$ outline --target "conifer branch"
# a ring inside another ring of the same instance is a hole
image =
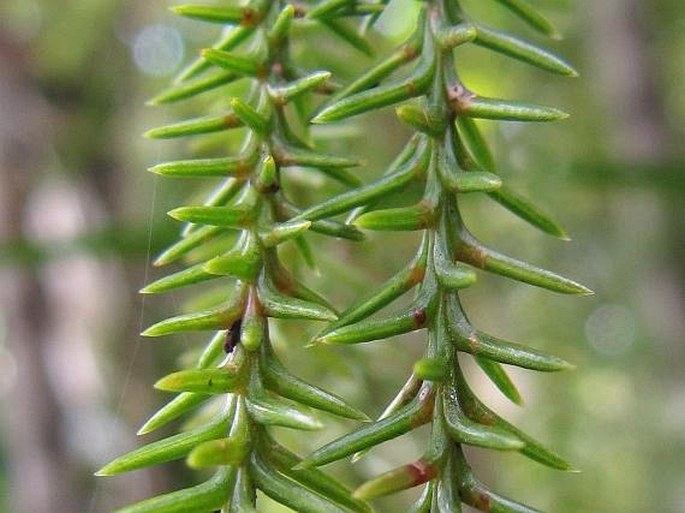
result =
[[[429,0],[424,3],[415,34],[393,55],[416,43],[416,34],[421,34],[416,66],[403,77],[384,84],[386,63],[393,62],[393,70],[405,68],[412,62],[384,61],[366,73],[380,80],[358,79],[345,95],[336,96],[312,121],[316,123],[336,121],[416,98],[397,107],[398,117],[417,131],[400,163],[372,183],[305,210],[300,218],[319,219],[355,209],[350,219],[356,227],[368,230],[423,231],[423,240],[413,262],[422,262],[417,281],[409,279],[416,264],[411,264],[371,295],[341,314],[339,319],[315,338],[314,343],[353,344],[380,340],[409,331],[424,330],[427,336],[425,355],[416,363],[409,382],[375,424],[364,426],[312,452],[300,466],[320,466],[356,453],[355,460],[374,447],[429,422],[433,426],[424,457],[369,480],[353,493],[356,498],[371,499],[421,485],[425,490],[410,512],[460,512],[462,502],[485,512],[530,512],[537,511],[493,493],[475,478],[463,455],[463,444],[516,452],[551,467],[572,472],[571,464],[495,414],[476,398],[465,379],[457,356],[460,351],[473,355],[487,376],[510,399],[519,404],[522,398],[501,363],[550,373],[573,367],[562,359],[485,334],[472,326],[460,301],[460,291],[475,284],[479,268],[557,292],[569,294],[590,294],[589,290],[578,283],[486,248],[469,232],[459,212],[460,194],[483,192],[545,232],[565,238],[565,231],[525,200],[507,190],[495,172],[494,159],[472,118],[484,118],[505,121],[551,121],[566,118],[566,114],[556,108],[477,96],[464,85],[457,73],[453,51],[458,45],[475,44],[554,73],[572,76],[576,73],[567,63],[542,48],[472,22],[456,0]],[[418,204],[381,210],[374,209],[378,198],[399,200],[408,183],[403,174],[419,161],[426,165],[411,177],[424,183],[424,197]],[[556,33],[548,21],[524,1],[498,1],[530,25],[549,35]],[[417,285],[417,297],[409,308],[380,318],[369,316],[398,298]]]
[[[314,409],[353,420],[368,420],[368,416],[339,397],[294,376],[280,362],[271,344],[270,318],[328,321],[338,319],[334,310],[325,300],[292,277],[280,261],[278,246],[290,240],[300,241],[309,229],[331,236],[360,239],[360,230],[339,223],[293,219],[301,212],[284,194],[282,185],[292,166],[309,167],[353,187],[361,182],[347,170],[359,164],[353,160],[324,153],[296,138],[287,113],[295,101],[300,106],[325,87],[332,75],[326,71],[301,72],[290,57],[291,29],[306,16],[344,35],[341,19],[378,12],[356,2],[320,2],[297,8],[274,0],[252,0],[245,6],[178,5],[171,9],[179,15],[229,27],[222,39],[182,72],[173,86],[150,102],[156,104],[181,101],[203,94],[221,94],[221,87],[241,78],[251,81],[245,96],[228,98],[229,110],[149,130],[145,136],[157,139],[196,137],[242,128],[248,133],[237,155],[160,163],[150,169],[157,174],[182,178],[217,178],[221,180],[202,205],[181,206],[168,214],[185,225],[180,239],[157,258],[157,266],[183,260],[188,266],[145,287],[142,293],[157,294],[212,280],[225,280],[233,289],[216,308],[186,313],[158,322],[142,334],[155,337],[190,331],[214,331],[196,367],[175,372],[157,381],[156,388],[178,394],[141,428],[140,433],[149,433],[211,401],[221,405],[214,417],[194,429],[148,444],[114,460],[99,471],[99,475],[112,475],[185,457],[191,468],[216,468],[215,476],[200,485],[157,497],[120,510],[125,513],[199,511],[255,511],[258,490],[290,508],[313,513],[370,512],[370,507],[345,487],[319,470],[292,470],[300,459],[273,440],[272,425],[307,431],[323,427]]]
[[[149,444],[120,457],[101,469],[99,475],[113,475],[184,457],[191,468],[216,468],[213,477],[199,485],[163,495],[120,510],[124,513],[199,511],[256,511],[257,491],[294,510],[309,513],[372,512],[367,500],[423,485],[423,491],[409,512],[459,512],[463,503],[485,512],[535,512],[531,508],[495,494],[475,477],[463,453],[464,444],[518,453],[552,468],[574,472],[570,463],[493,412],[475,396],[463,374],[457,354],[468,353],[506,397],[519,405],[523,399],[502,364],[551,373],[573,367],[563,359],[486,334],[472,325],[460,301],[461,290],[473,286],[482,270],[564,294],[590,294],[583,285],[487,248],[470,233],[459,211],[461,195],[484,193],[542,231],[566,239],[564,230],[529,201],[509,190],[497,174],[494,158],[474,119],[539,122],[565,119],[566,113],[553,107],[480,96],[466,87],[457,74],[454,52],[459,46],[473,44],[559,75],[576,76],[572,67],[547,49],[471,20],[457,0],[423,0],[414,33],[394,51],[344,87],[337,87],[328,71],[298,69],[290,54],[293,24],[314,22],[362,53],[373,54],[369,33],[388,1],[324,0],[293,4],[272,0],[251,0],[245,5],[179,5],[171,9],[179,15],[229,28],[212,48],[203,50],[168,89],[149,102],[153,104],[173,103],[216,92],[239,79],[251,83],[245,95],[228,99],[226,110],[151,129],[145,136],[155,139],[214,136],[247,131],[238,154],[161,163],[150,169],[157,174],[182,178],[218,178],[222,180],[202,205],[179,206],[168,215],[184,223],[180,239],[156,258],[155,266],[183,261],[187,267],[146,286],[141,293],[156,294],[210,281],[224,280],[234,291],[211,308],[171,317],[148,328],[143,335],[155,337],[190,331],[213,331],[196,365],[161,378],[155,387],[178,394],[143,425],[140,434],[151,432],[212,401],[221,404],[214,416],[193,429]],[[313,410],[367,422],[366,415],[341,398],[291,374],[280,361],[271,344],[270,322],[274,318],[328,321],[312,344],[358,344],[415,331],[426,333],[425,350],[408,380],[380,417],[300,458],[275,441],[272,425],[307,431],[323,427]],[[309,259],[312,254],[303,238],[308,231],[359,241],[365,230],[422,232],[415,257],[383,285],[341,313],[291,275],[280,260],[278,247],[294,240]],[[333,95],[307,122],[330,123],[391,106],[416,133],[378,179],[364,185],[350,170],[360,162],[324,153],[295,136],[288,110],[301,114],[310,96],[321,93]],[[316,467],[350,456],[356,461],[375,446],[430,424],[430,434],[423,457],[366,481],[354,493]],[[305,207],[285,194],[282,186],[292,167],[309,167],[351,188],[346,192]],[[494,0],[531,27],[553,38],[558,34],[549,21],[524,0]],[[421,202],[392,208],[377,208],[380,200],[400,200],[408,186],[418,182],[425,188]],[[412,304],[393,314],[370,317],[415,288]],[[348,213],[346,223],[332,218]]]

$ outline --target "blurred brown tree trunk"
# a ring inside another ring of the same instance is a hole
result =
[[[5,412],[10,468],[11,511],[18,513],[67,513],[81,510],[84,498],[79,496],[79,489],[73,471],[73,464],[65,448],[63,420],[65,416],[50,383],[47,361],[46,346],[50,317],[43,288],[37,267],[26,265],[6,270],[0,275],[2,298],[7,322],[8,348],[13,360],[16,375],[7,392]],[[50,112],[28,77],[20,49],[0,35],[0,73],[4,79],[0,83],[0,209],[0,239],[22,241],[27,199],[36,178],[36,171],[44,162]]]
[[[599,87],[609,121],[606,125],[610,139],[610,160],[615,168],[640,174],[664,172],[671,173],[681,168],[682,150],[674,139],[675,130],[671,125],[664,98],[666,90],[663,62],[655,49],[659,43],[658,32],[668,20],[659,20],[655,7],[638,0],[604,0],[600,2],[588,2],[588,22],[593,29],[592,43],[588,48],[594,76],[598,79]],[[682,213],[682,198],[677,193],[663,196],[661,200],[664,222],[662,230],[667,236],[668,251],[654,255],[654,260],[640,265],[642,280],[633,290],[642,290],[641,297],[653,297],[655,301],[643,301],[645,321],[650,323],[650,328],[667,347],[665,354],[683,353],[682,334],[685,330],[685,321],[681,313],[685,310],[685,222]],[[658,191],[643,187],[643,194],[657,194]],[[639,183],[650,184],[650,178],[643,176]],[[625,225],[625,220],[616,219],[616,226]],[[671,358],[671,365],[679,360]]]
[[[605,111],[609,116],[611,158],[632,165],[671,161],[674,147],[663,101],[663,91],[660,84],[661,70],[651,45],[654,41],[654,29],[650,15],[652,8],[637,0],[603,0],[599,2],[588,2],[589,23],[593,30],[592,44],[588,48],[592,63],[592,74],[597,78]]]
[[[137,422],[149,411],[149,390],[147,379],[138,379],[139,373],[149,377],[152,362],[142,351],[126,375],[139,327],[135,319],[138,306],[131,287],[121,285],[141,272],[140,264],[122,266],[118,259],[97,262],[94,255],[71,253],[54,261],[46,249],[97,228],[97,219],[115,224],[124,175],[120,166],[120,145],[115,144],[116,87],[131,79],[124,77],[114,84],[112,67],[126,61],[115,58],[113,32],[100,33],[87,62],[72,75],[45,78],[35,71],[36,41],[17,42],[0,32],[0,246],[18,249],[0,270],[0,315],[6,323],[7,353],[13,370],[5,379],[9,386],[0,397],[5,420],[3,441],[9,475],[9,510],[13,513],[45,513],[104,512],[155,493],[162,487],[163,472],[147,472],[112,480],[95,480],[91,473],[108,459],[134,445],[132,430],[119,424],[118,413],[134,414]],[[130,384],[127,396],[138,399],[124,403],[122,412],[108,412],[108,404],[117,404],[123,386],[107,387],[106,375],[121,385],[127,376]],[[102,15],[109,27],[118,4],[106,2]],[[92,66],[100,49],[105,49],[108,66]],[[120,340],[122,336],[128,343],[104,348],[103,339]],[[47,192],[48,201],[36,201]],[[119,307],[129,311],[120,315]]]

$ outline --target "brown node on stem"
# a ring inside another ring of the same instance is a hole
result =
[[[470,107],[471,103],[477,96],[477,95],[469,90],[460,82],[449,87],[447,94],[448,100],[453,110],[458,113],[466,111]]]
[[[427,319],[427,311],[423,308],[419,308],[421,309],[416,309],[413,313],[413,317],[415,325],[418,328],[424,327],[426,323]]]
[[[413,97],[417,95],[417,89],[416,85],[413,80],[411,80],[406,83],[406,89],[409,95]]]
[[[468,500],[467,504],[483,512],[488,513],[491,511],[491,500],[489,496],[485,493],[479,492],[474,493],[466,490],[466,493],[462,492],[460,494],[466,495]]]
[[[241,122],[237,115],[233,113],[232,113],[225,115],[223,122],[225,128],[236,128],[241,126]]]
[[[231,174],[235,177],[244,179],[249,178],[253,170],[253,163],[251,158],[247,157],[239,160],[235,167],[235,171]]]
[[[293,13],[295,18],[302,18],[306,16],[307,11],[307,7],[298,1],[297,3],[292,3],[293,9]]]
[[[477,355],[479,348],[479,341],[477,336],[475,333],[470,335],[466,339],[468,345],[471,350],[473,355]]]
[[[410,61],[416,58],[419,54],[419,49],[416,45],[412,44],[407,44],[402,48],[402,52],[406,61]]]
[[[427,482],[436,477],[438,473],[438,469],[436,465],[421,459],[419,459],[405,466],[406,469],[412,477],[412,486],[417,486]]]
[[[409,281],[413,284],[417,284],[421,282],[425,277],[426,267],[423,265],[416,265],[411,268]]]
[[[435,219],[435,205],[429,201],[424,199],[420,201],[417,205],[422,211],[421,217],[421,221],[418,227],[424,229],[433,226]]]
[[[259,193],[264,194],[273,194],[279,191],[280,189],[280,184],[276,181],[270,184],[266,187],[262,185],[256,185],[256,189]]]
[[[475,245],[461,243],[455,250],[457,260],[467,263],[481,269],[484,268],[487,262],[487,252]]]
[[[272,156],[275,162],[279,166],[286,167],[291,166],[295,164],[294,160],[291,155],[289,155],[283,148],[277,147],[272,150]]]
[[[252,8],[246,7],[243,11],[243,17],[241,21],[241,25],[245,27],[254,27],[262,21],[262,17],[259,11]]]

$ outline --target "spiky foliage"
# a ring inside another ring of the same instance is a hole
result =
[[[191,411],[200,411],[192,429],[147,445],[109,463],[98,474],[111,475],[185,457],[192,468],[216,468],[213,477],[199,485],[147,500],[119,511],[126,513],[200,511],[254,512],[257,490],[294,510],[313,513],[368,512],[367,504],[352,497],[344,486],[317,469],[293,469],[300,459],[276,441],[270,427],[278,426],[307,431],[322,427],[312,408],[350,419],[366,420],[367,416],[338,397],[290,374],[280,362],[270,342],[269,318],[335,321],[336,313],[328,303],[292,276],[279,260],[278,245],[291,240],[308,250],[302,235],[309,230],[331,236],[358,240],[362,236],[357,228],[331,221],[291,220],[301,211],[284,195],[281,184],[293,167],[310,167],[349,185],[358,183],[348,170],[356,161],[319,152],[296,135],[290,120],[307,111],[307,99],[311,94],[331,92],[330,72],[303,72],[289,57],[291,27],[305,17],[341,31],[350,28],[339,20],[375,11],[360,4],[330,10],[330,1],[295,7],[271,0],[253,0],[244,7],[184,5],[172,9],[180,15],[228,26],[223,38],[183,72],[177,83],[151,102],[170,103],[213,91],[220,95],[219,87],[242,81],[244,94],[229,99],[230,110],[152,130],[147,135],[153,138],[190,137],[242,128],[248,133],[238,155],[163,163],[150,170],[161,175],[186,178],[215,178],[220,181],[204,205],[180,207],[168,213],[186,224],[181,239],[157,258],[156,265],[184,261],[189,266],[146,287],[143,293],[160,293],[211,280],[222,280],[220,304],[212,309],[181,315],[159,322],[145,331],[143,335],[154,337],[193,331],[214,331],[195,368],[179,371],[157,381],[156,388],[178,394],[140,429],[146,434]],[[214,400],[214,410],[206,405]]]
[[[548,372],[570,368],[563,359],[490,336],[472,326],[460,302],[460,290],[475,284],[477,268],[561,293],[586,295],[591,291],[573,281],[499,253],[481,244],[467,229],[458,209],[461,194],[484,193],[536,227],[556,237],[567,238],[563,230],[533,205],[501,184],[491,153],[473,118],[525,121],[553,121],[567,116],[559,109],[477,96],[460,81],[453,56],[455,47],[472,43],[555,73],[573,76],[575,71],[561,59],[532,44],[472,21],[456,0],[424,0],[414,33],[401,47],[339,91],[324,72],[303,73],[292,62],[289,50],[290,27],[301,17],[319,23],[364,53],[371,51],[365,35],[388,2],[366,3],[355,0],[328,0],[291,5],[270,0],[254,0],[244,7],[178,6],[178,14],[233,27],[182,74],[177,84],[153,100],[153,104],[183,100],[245,78],[251,83],[244,96],[231,99],[229,111],[156,129],[148,135],[159,138],[190,136],[246,127],[248,135],[238,156],[164,163],[151,169],[163,175],[181,177],[219,177],[223,180],[204,205],[178,208],[169,214],[187,223],[181,239],[158,258],[158,265],[185,259],[190,266],[145,288],[144,292],[157,293],[224,277],[234,281],[233,297],[217,308],[165,320],[144,332],[151,337],[196,330],[216,331],[194,369],[173,373],[157,382],[157,388],[180,393],[144,425],[140,432],[149,432],[214,399],[221,404],[204,424],[125,455],[103,468],[101,474],[110,475],[186,456],[191,467],[217,467],[216,475],[201,485],[155,498],[122,510],[128,513],[198,511],[255,512],[257,489],[296,511],[316,513],[370,510],[364,501],[420,485],[426,486],[411,512],[460,512],[462,503],[491,512],[530,512],[535,510],[497,495],[475,478],[464,456],[463,444],[518,452],[550,467],[572,471],[572,465],[494,413],[474,395],[466,380],[457,355],[469,352],[502,393],[518,404],[522,398],[501,364]],[[425,355],[415,365],[412,375],[379,419],[329,443],[302,460],[279,444],[269,429],[274,425],[306,430],[321,426],[307,408],[311,407],[352,419],[364,419],[364,415],[338,397],[290,375],[275,356],[269,333],[269,318],[307,319],[332,322],[313,341],[318,344],[358,344],[424,329],[427,336]],[[361,240],[361,230],[420,231],[423,237],[412,261],[381,287],[339,316],[325,301],[294,278],[280,262],[277,246],[291,239],[307,252],[303,234],[310,230],[337,237]],[[396,104],[398,117],[417,131],[380,179],[360,187],[349,170],[356,162],[320,153],[295,136],[286,111],[307,112],[305,99],[317,92],[335,95],[311,121],[324,124]],[[357,459],[372,447],[430,423],[431,433],[423,458],[372,479],[352,493],[316,467],[354,454]],[[354,189],[303,209],[294,205],[282,192],[281,183],[291,166],[314,167]],[[554,27],[523,0],[495,0],[540,32],[555,37]],[[378,207],[384,201],[400,202],[407,187],[424,186],[420,203],[388,209]],[[387,317],[373,315],[416,288],[411,306]],[[345,18],[364,17],[355,29]],[[347,224],[332,219],[349,212]]]
[[[571,366],[560,358],[493,337],[472,327],[460,301],[460,290],[475,284],[477,268],[564,294],[590,294],[588,289],[566,278],[499,253],[481,244],[468,230],[458,208],[461,194],[485,193],[533,225],[557,237],[566,238],[562,229],[526,200],[508,190],[495,173],[493,158],[473,118],[522,121],[551,121],[565,118],[567,114],[554,108],[478,96],[461,82],[455,65],[454,50],[459,45],[476,44],[552,72],[571,76],[576,74],[570,66],[547,51],[515,37],[485,27],[469,19],[457,0],[427,0],[423,5],[415,34],[401,47],[343,90],[312,121],[316,123],[332,122],[412,99],[397,108],[398,116],[417,132],[381,179],[311,207],[295,218],[313,221],[352,211],[347,221],[362,229],[388,231],[419,231],[424,234],[414,260],[388,282],[345,312],[314,340],[321,344],[358,344],[418,330],[427,332],[426,354],[415,364],[412,376],[379,419],[317,449],[299,466],[310,469],[354,454],[359,458],[365,450],[430,423],[431,435],[423,458],[369,480],[353,493],[357,499],[371,499],[424,484],[425,490],[410,511],[449,513],[460,511],[462,502],[486,512],[532,512],[536,510],[495,494],[474,476],[464,456],[463,445],[518,452],[545,465],[567,471],[574,470],[568,462],[497,415],[475,396],[464,376],[458,357],[460,351],[474,356],[478,364],[502,392],[515,403],[522,399],[502,364],[546,372],[565,370]],[[499,1],[537,29],[551,36],[556,32],[546,20],[523,1]],[[388,209],[377,209],[380,202],[401,199],[410,183],[423,183],[424,195],[418,204]],[[409,307],[389,316],[371,316],[414,288],[417,294]],[[387,79],[392,73],[402,78]]]

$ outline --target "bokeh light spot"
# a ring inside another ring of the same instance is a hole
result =
[[[585,334],[589,344],[599,352],[609,356],[617,356],[627,351],[634,344],[636,336],[636,325],[633,312],[625,306],[613,304],[604,304],[597,308],[588,318],[585,324]]]
[[[184,43],[179,31],[172,27],[156,24],[144,27],[135,37],[132,50],[135,64],[144,74],[155,76],[165,76],[174,72],[179,66],[184,56]]]

